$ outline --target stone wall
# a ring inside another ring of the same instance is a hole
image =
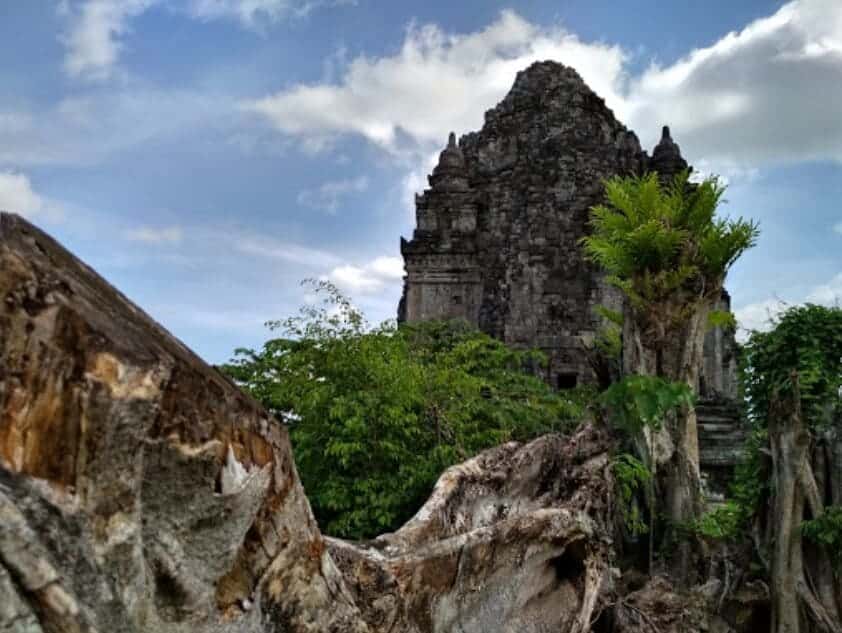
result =
[[[410,241],[400,240],[406,271],[404,294],[399,307],[400,321],[463,318],[510,345],[541,348],[551,359],[545,378],[560,388],[595,380],[585,349],[602,324],[593,309],[599,304],[621,310],[623,301],[617,290],[605,284],[599,271],[583,257],[579,241],[586,233],[590,207],[602,201],[604,178],[655,170],[667,177],[688,167],[667,129],[651,158],[643,151],[635,134],[618,122],[603,100],[587,87],[575,70],[554,62],[540,62],[519,73],[509,94],[485,116],[484,128],[457,139],[452,133],[429,180],[430,187],[416,198],[417,226]],[[721,332],[714,332],[707,343],[704,388],[732,393],[730,340]]]

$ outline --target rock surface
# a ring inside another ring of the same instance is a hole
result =
[[[398,633],[587,631],[602,592],[610,589],[613,527],[608,434],[586,425],[570,439],[547,435],[525,446],[510,442],[445,472],[427,504],[403,529],[368,543],[351,543],[321,537],[296,474],[286,429],[51,238],[15,215],[0,214],[0,630],[12,633],[139,632]]]
[[[0,592],[0,630],[17,632],[60,631],[228,631],[363,632],[368,630],[327,551],[297,477],[286,430],[220,374],[205,364],[91,270],[40,231],[14,215],[0,214]]]
[[[381,631],[487,633],[587,632],[602,592],[610,590],[613,523],[608,435],[587,425],[569,439],[548,435],[525,445],[510,442],[444,472],[427,504],[399,531],[356,546],[330,539],[330,550],[368,620]]]

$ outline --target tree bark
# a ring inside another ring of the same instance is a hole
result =
[[[788,404],[782,402],[775,396],[769,420],[769,433],[776,493],[773,500],[774,541],[771,560],[772,633],[801,633],[803,619],[798,593],[798,583],[803,580],[803,565],[800,526],[804,510],[804,496],[799,481],[799,472],[806,460],[809,443],[809,438],[804,428],[797,400]]]
[[[665,501],[665,514],[672,525],[677,526],[698,519],[702,510],[697,419],[694,407],[685,407],[676,414],[670,416],[660,431],[644,434],[643,441],[659,473],[659,482]],[[703,347],[709,306],[701,305],[686,321],[682,328],[665,339],[644,331],[635,319],[627,319],[624,329],[624,349],[623,368],[626,375],[634,374],[659,376],[669,381],[685,383],[698,394],[699,373],[703,359]],[[685,585],[693,581],[693,546],[683,538],[674,550],[676,557],[674,570],[680,582]]]
[[[775,495],[773,501],[773,542],[771,566],[772,633],[799,633],[814,630],[839,633],[842,629],[834,595],[832,573],[826,565],[826,556],[819,556],[811,571],[805,566],[804,547],[800,530],[806,507],[815,518],[823,512],[822,495],[813,473],[810,458],[811,439],[801,412],[797,373],[792,373],[793,394],[786,400],[782,400],[777,393],[773,395],[768,424],[772,458]]]

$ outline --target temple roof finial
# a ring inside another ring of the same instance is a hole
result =
[[[669,126],[665,125],[662,128],[662,136],[660,141],[654,149],[650,161],[649,166],[650,170],[658,172],[663,179],[668,180],[680,172],[688,168],[688,164],[681,154],[679,146],[672,139]]]

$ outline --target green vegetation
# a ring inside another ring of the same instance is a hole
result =
[[[816,433],[838,425],[841,419],[840,388],[842,384],[842,308],[808,305],[791,307],[778,317],[770,331],[752,333],[747,343],[743,346],[740,373],[752,430],[746,446],[744,461],[737,467],[731,484],[728,504],[703,516],[697,525],[698,532],[713,538],[734,539],[746,533],[763,500],[770,492],[770,465],[764,453],[768,448],[768,418],[772,395],[776,390],[786,398],[791,390],[791,370],[797,370],[802,410],[808,425]],[[803,535],[815,542],[831,545],[831,540],[842,545],[842,512],[830,506],[820,517],[804,523]]]
[[[694,399],[692,391],[686,383],[674,383],[656,376],[630,375],[611,385],[599,397],[600,403],[607,408],[611,421],[615,427],[624,432],[632,439],[649,436],[662,428],[666,418],[682,407],[692,406]],[[649,570],[653,569],[656,502],[655,476],[657,472],[657,464],[651,451],[651,442],[643,441],[646,464],[627,454],[619,455],[612,464],[622,503],[622,510],[627,529],[634,535],[649,532]],[[644,525],[639,515],[637,499],[642,492],[646,496],[649,515],[649,527]]]
[[[330,284],[318,283],[316,289],[323,302],[302,308],[298,316],[268,325],[283,336],[267,341],[261,350],[240,350],[224,370],[289,426],[298,470],[320,525],[330,534],[352,538],[365,538],[398,527],[420,507],[444,469],[487,448],[512,440],[527,440],[547,432],[568,430],[579,418],[583,408],[567,395],[556,393],[540,379],[523,371],[546,361],[537,353],[516,351],[462,323],[431,323],[398,327],[389,322],[370,329],[362,314]]]
[[[677,385],[696,385],[702,361],[703,339],[708,327],[726,322],[722,314],[710,314],[722,294],[725,277],[732,263],[756,242],[759,227],[752,221],[716,217],[725,189],[714,176],[696,184],[689,181],[689,171],[685,171],[663,184],[657,173],[628,177],[614,177],[605,182],[606,203],[592,208],[590,218],[592,233],[581,240],[586,256],[606,270],[608,281],[622,290],[630,307],[623,333],[624,371],[632,381],[606,397],[615,399],[615,409],[622,417],[629,407],[639,408],[641,432],[651,425],[662,402],[680,398]],[[693,525],[702,513],[701,482],[697,473],[698,444],[694,425],[686,423],[694,407],[689,395],[676,405],[669,419],[675,423],[640,434],[654,475],[658,475],[669,516],[665,517],[669,526]],[[668,433],[675,448],[674,458],[665,462],[659,474],[655,472],[651,446],[656,432]],[[675,553],[682,585],[689,582],[695,566],[689,542],[681,542]],[[656,377],[665,381],[659,385],[642,383],[643,376]]]
[[[615,425],[633,435],[640,433],[646,428],[655,430],[660,429],[667,415],[682,406],[693,406],[695,395],[686,383],[674,383],[657,376],[631,375],[612,385],[601,394],[601,402],[607,406],[611,414],[611,418]]]
[[[650,345],[656,348],[668,345],[672,334],[686,323],[702,303],[718,298],[726,272],[740,255],[755,244],[758,233],[757,225],[751,221],[716,218],[716,212],[725,191],[716,178],[709,178],[695,186],[688,182],[689,172],[682,172],[667,186],[662,186],[655,172],[642,177],[615,177],[605,183],[607,204],[594,207],[591,211],[592,234],[582,240],[586,255],[609,273],[609,281],[623,290],[630,302],[642,330],[649,334]]]
[[[818,518],[802,522],[801,530],[804,537],[816,544],[825,546],[826,550],[832,557],[833,563],[837,570],[842,571],[842,506],[828,506]]]
[[[612,469],[618,489],[621,502],[621,509],[626,527],[632,535],[637,536],[647,533],[649,529],[643,519],[638,502],[638,497],[646,494],[652,479],[651,471],[639,460],[629,453],[623,453],[615,457],[612,463]]]
[[[840,390],[842,386],[842,308],[808,305],[791,307],[779,317],[769,332],[753,332],[743,351],[742,376],[751,419],[764,426],[774,389],[785,397],[791,389],[791,371],[796,369],[799,379],[802,411],[808,426],[815,429],[827,426],[840,416]]]
[[[621,358],[622,348],[622,336],[623,316],[621,312],[609,309],[604,306],[596,306],[595,311],[598,315],[602,317],[604,324],[597,333],[594,343],[594,347],[602,354],[604,358],[610,361],[617,361]]]
[[[704,514],[692,527],[695,532],[710,539],[728,540],[738,537],[745,525],[745,514],[743,506],[734,500],[728,500],[723,504]]]

